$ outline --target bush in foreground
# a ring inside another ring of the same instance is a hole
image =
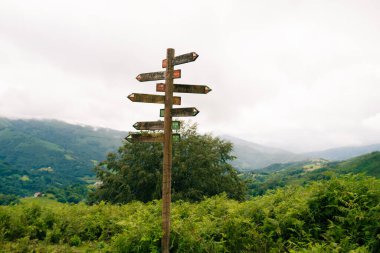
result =
[[[380,181],[373,178],[351,175],[328,181],[318,182],[306,187],[289,187],[243,202],[228,199],[225,195],[208,198],[198,203],[192,203],[180,201],[173,204],[172,218],[171,251],[176,252],[380,252]],[[84,204],[72,205],[36,200],[30,200],[15,206],[0,207],[0,242],[4,252],[29,252],[34,250],[38,252],[160,252],[161,224],[161,201],[156,201],[147,203],[135,202],[120,206],[101,203],[90,207]]]

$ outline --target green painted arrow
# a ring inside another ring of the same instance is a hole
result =
[[[160,130],[164,130],[164,121],[148,121],[146,122],[137,122],[132,126],[137,130],[153,130],[151,131]],[[175,130],[179,130],[180,128],[180,121],[172,121],[172,129]]]

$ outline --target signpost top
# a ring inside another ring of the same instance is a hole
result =
[[[189,53],[186,54],[182,55],[181,55],[174,57],[173,61],[173,65],[178,65],[187,63],[195,61],[198,57],[199,55],[197,53],[193,52]],[[162,68],[166,68],[167,66],[167,59],[164,59],[162,62]]]

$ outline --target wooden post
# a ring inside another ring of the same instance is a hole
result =
[[[173,105],[181,105],[181,97],[173,97],[173,92],[206,94],[211,90],[208,86],[202,85],[173,85],[173,79],[181,78],[181,69],[174,70],[174,65],[179,65],[195,61],[199,55],[193,52],[175,57],[175,50],[168,47],[166,58],[162,62],[162,66],[166,71],[143,73],[139,74],[136,78],[140,82],[160,80],[165,80],[164,84],[157,84],[157,91],[165,91],[165,96],[148,94],[132,93],[127,97],[133,102],[156,103],[164,104],[165,108],[160,110],[160,117],[164,117],[163,125],[160,121],[154,122],[138,122],[133,125],[137,130],[164,130],[164,134],[140,133],[131,133],[127,136],[126,140],[130,142],[164,142],[163,155],[163,167],[162,190],[162,228],[163,232],[162,239],[162,253],[169,253],[170,245],[170,228],[171,182],[172,156],[172,142],[180,139],[180,134],[172,134],[173,126],[172,116],[177,117],[191,117],[196,115],[200,112],[194,107],[186,108],[176,108],[172,109]],[[179,128],[179,122],[175,122],[174,130]]]
[[[163,171],[162,194],[162,227],[163,231],[162,244],[162,253],[169,253],[170,241],[170,215],[171,193],[171,179],[172,157],[172,119],[171,112],[173,101],[173,76],[174,68],[173,61],[175,52],[174,49],[169,48],[167,51],[167,58],[165,84],[165,98],[164,121],[164,141],[163,164]]]

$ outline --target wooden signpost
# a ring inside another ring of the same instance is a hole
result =
[[[144,94],[137,93],[133,93],[128,96],[128,98],[133,102],[138,102],[151,103],[155,103],[164,104],[165,102],[165,96],[160,95]],[[181,97],[173,97],[173,104],[177,105],[181,105]]]
[[[137,130],[152,130],[150,131],[164,130],[164,121],[152,121],[148,122],[137,122],[132,126]],[[180,121],[172,121],[172,129],[175,130],[179,130],[180,128]]]
[[[194,85],[178,84],[174,84],[173,88],[173,92],[180,93],[191,93],[206,94],[212,90],[207,86],[203,85]],[[165,84],[163,83],[157,83],[156,86],[156,91],[159,92],[165,92]]]
[[[191,117],[196,116],[199,112],[195,107],[191,107],[189,108],[173,108],[171,111],[172,118],[173,117]],[[160,117],[164,117],[164,109],[160,109]]]
[[[134,132],[130,132],[128,136],[124,139],[127,140],[127,141],[132,143],[135,142],[164,142],[164,133],[148,133]],[[174,141],[179,141],[180,139],[180,134],[175,133],[171,135]]]
[[[187,117],[196,116],[199,112],[195,107],[183,108],[172,108],[174,105],[181,105],[181,97],[177,97],[173,96],[173,92],[184,93],[189,93],[206,94],[212,90],[207,85],[197,85],[173,84],[173,79],[181,78],[181,70],[174,70],[174,66],[195,61],[199,56],[194,52],[182,55],[176,56],[174,49],[167,49],[166,58],[162,62],[162,67],[166,69],[165,71],[145,73],[140,74],[135,78],[140,82],[161,80],[165,80],[165,83],[158,83],[156,86],[156,91],[161,92],[165,92],[165,96],[159,95],[132,93],[128,97],[132,102],[155,103],[164,104],[165,108],[160,110],[160,117],[164,117],[164,121],[155,121],[137,122],[132,126],[137,130],[145,130],[138,132],[130,132],[125,139],[130,142],[161,142],[164,144],[163,151],[163,168],[162,191],[162,227],[163,231],[162,244],[162,253],[169,253],[170,231],[170,214],[171,192],[172,145],[172,141],[180,141],[180,135],[176,133],[174,135],[171,130],[179,130],[180,126],[180,121],[172,121],[172,117]],[[154,132],[162,130],[164,132]]]
[[[172,64],[175,66],[176,65],[178,65],[191,62],[196,60],[198,58],[198,54],[194,53],[196,52],[192,52],[190,53],[174,57],[173,60]],[[162,68],[166,68],[167,66],[167,59],[164,59],[162,62]]]
[[[143,73],[138,75],[136,78],[137,80],[141,82],[159,80],[165,80],[166,73],[165,71],[161,71],[159,72]],[[173,78],[181,78],[181,70],[175,70],[173,73]]]

